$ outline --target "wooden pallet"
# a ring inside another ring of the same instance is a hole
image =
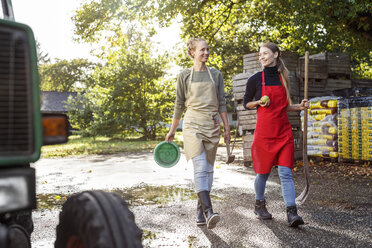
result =
[[[368,160],[354,159],[350,159],[340,158],[339,156],[338,161],[340,163],[348,163],[359,164],[370,163],[372,160]]]
[[[350,79],[351,73],[351,68],[350,55],[346,53],[318,53],[320,54],[316,54],[309,56],[310,59],[319,60],[324,60],[327,66],[328,76],[330,78],[339,78]]]
[[[253,141],[253,133],[249,133],[249,132],[242,136],[243,142],[243,156],[245,164],[246,162],[250,163],[252,162],[251,151],[251,145]]]
[[[353,79],[352,82],[352,87],[361,88],[365,87],[369,87],[372,88],[372,80],[364,79]]]
[[[253,74],[262,70],[261,65],[259,61],[259,57],[258,52],[252,52],[254,53],[247,54],[243,56],[243,73],[246,73]]]
[[[263,70],[260,62],[259,61],[259,55],[258,51],[253,53],[247,54],[243,56],[243,72],[246,73],[253,74]],[[295,72],[298,62],[298,57],[297,53],[287,51],[283,51],[282,53],[281,51],[281,57],[288,70],[291,71]]]
[[[303,155],[303,133],[300,127],[296,130],[292,130],[293,135],[294,139],[294,158],[295,160],[302,159]]]
[[[256,125],[256,110],[246,110],[243,106],[242,104],[241,104],[237,106],[237,110],[239,121],[243,131],[246,130],[250,131],[255,129]]]
[[[351,80],[333,79],[328,79],[327,82],[326,88],[330,91],[341,89],[350,88],[352,87],[352,82]]]
[[[321,60],[309,59],[308,74],[309,72],[308,77],[314,79],[326,79],[328,78],[328,74],[327,65],[326,61]],[[304,71],[305,73],[304,64],[305,66],[304,58],[299,58],[298,65],[296,72],[299,78],[304,78]]]
[[[242,101],[244,98],[245,91],[246,85],[248,79],[252,74],[245,73],[241,73],[234,76],[233,77],[233,90],[235,101]]]
[[[281,57],[285,65],[290,72],[295,72],[298,65],[298,54],[294,52],[284,51],[282,52],[281,53]]]
[[[289,121],[290,121],[292,127],[300,128],[301,126],[300,112],[298,111],[294,112],[287,112]]]

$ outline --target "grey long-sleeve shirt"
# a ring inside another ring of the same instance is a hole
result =
[[[179,119],[181,118],[184,111],[186,107],[185,105],[186,99],[186,93],[188,93],[187,82],[189,81],[191,73],[191,69],[189,68],[184,70],[178,75],[177,82],[176,98],[174,110],[174,118]],[[210,68],[210,71],[215,82],[219,106],[219,113],[227,112],[225,96],[224,87],[224,83],[223,78],[221,72],[214,68]],[[210,77],[208,71],[194,71],[193,76],[192,83],[197,82],[203,82],[210,81]]]

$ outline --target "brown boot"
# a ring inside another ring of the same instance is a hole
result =
[[[295,206],[291,206],[286,208],[287,213],[288,225],[291,227],[296,227],[300,225],[303,225],[304,223],[303,219],[299,216],[298,217],[297,211],[297,207]]]
[[[266,207],[266,203],[265,200],[256,200],[254,213],[259,216],[258,217],[258,218],[263,220],[268,219],[272,219],[272,216],[268,211]]]

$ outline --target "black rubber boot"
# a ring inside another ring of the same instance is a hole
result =
[[[272,219],[272,216],[268,211],[266,207],[266,203],[265,200],[256,200],[254,213],[259,216],[258,217],[258,218],[264,220],[268,219]]]
[[[199,192],[198,194],[201,204],[204,214],[207,224],[207,228],[210,229],[214,228],[219,221],[220,221],[220,217],[218,213],[213,213],[212,205],[211,203],[210,196],[210,192],[208,191],[201,191],[203,192]]]
[[[201,203],[199,197],[198,198],[197,209],[197,213],[196,222],[197,226],[207,225],[205,224],[207,224],[203,211]]]
[[[286,208],[288,221],[288,225],[291,227],[296,227],[300,225],[303,225],[304,223],[303,219],[299,216],[298,217],[297,211],[297,207],[295,206],[291,206]]]

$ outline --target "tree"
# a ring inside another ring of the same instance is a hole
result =
[[[296,52],[302,55],[306,49],[311,53],[326,52],[346,52],[351,54],[353,65],[357,72],[361,70],[360,63],[367,64],[367,72],[371,68],[372,32],[372,2],[368,0],[252,0],[245,1],[239,0],[187,0],[183,1],[163,0],[144,0],[122,1],[97,0],[90,5],[89,13],[96,14],[88,20],[80,12],[75,16],[76,24],[76,33],[81,35],[85,40],[91,39],[100,30],[114,30],[113,24],[140,17],[141,21],[156,22],[164,26],[168,25],[181,15],[182,27],[182,38],[186,40],[191,37],[204,37],[210,45],[212,53],[210,64],[220,69],[226,79],[233,75],[241,72],[243,54],[258,50],[260,43],[267,41],[272,41],[279,44],[282,49]],[[179,56],[179,65],[188,66],[190,62],[183,51]]]
[[[98,65],[90,62],[86,59],[72,59],[71,61],[65,60],[61,60],[57,59],[56,63],[50,64],[40,64],[39,69],[41,85],[41,90],[46,91],[58,91],[62,92],[81,91],[85,88],[92,87],[94,84],[90,76]]]
[[[67,107],[68,111],[69,121],[72,127],[78,130],[84,136],[90,135],[94,137],[97,135],[91,129],[93,119],[93,114],[95,110],[93,103],[89,98],[87,93],[83,94],[79,92],[74,99],[71,95],[67,101]]]
[[[170,81],[163,78],[167,61],[165,56],[152,57],[151,48],[146,42],[139,42],[130,47],[124,47],[110,56],[110,63],[96,71],[95,76],[97,84],[90,93],[91,99],[97,111],[93,113],[93,118],[92,129],[96,133],[107,135],[134,133],[141,133],[144,139],[154,139],[159,132],[161,133],[164,128],[166,123],[170,122],[174,99],[172,92],[175,92],[173,85]]]
[[[252,0],[248,1],[230,0],[205,0],[201,1],[189,0],[181,3],[174,1],[142,1],[138,0],[137,4],[143,3],[146,7],[159,2],[159,7],[151,11],[164,25],[169,23],[180,13],[182,17],[183,29],[182,37],[186,39],[190,37],[201,36],[205,37],[211,45],[211,49],[215,54],[216,62],[221,63],[221,68],[225,75],[236,74],[241,67],[242,55],[253,50],[258,50],[260,43],[267,41],[272,41],[279,44],[282,49],[296,52],[302,55],[306,49],[311,53],[326,52],[349,52],[352,56],[353,66],[357,68],[361,61],[371,63],[372,37],[372,2],[367,0],[322,0]],[[138,8],[144,10],[147,8]]]
[[[36,39],[36,44],[37,56],[38,64],[45,64],[50,62],[50,58],[48,53],[44,53],[41,49],[41,44]]]
[[[79,42],[84,42],[100,44],[100,48],[95,51],[96,55],[105,62],[102,67],[96,69],[93,78],[96,84],[86,95],[95,107],[91,124],[86,130],[94,134],[109,135],[132,133],[141,133],[144,139],[154,139],[156,135],[164,132],[165,124],[170,122],[175,95],[174,81],[164,78],[168,60],[168,55],[157,55],[152,46],[150,38],[154,33],[154,29],[149,22],[145,22],[141,15],[132,11],[121,1],[102,0],[83,4],[72,19],[75,23],[75,33]],[[114,14],[117,18],[115,20],[111,19]]]

